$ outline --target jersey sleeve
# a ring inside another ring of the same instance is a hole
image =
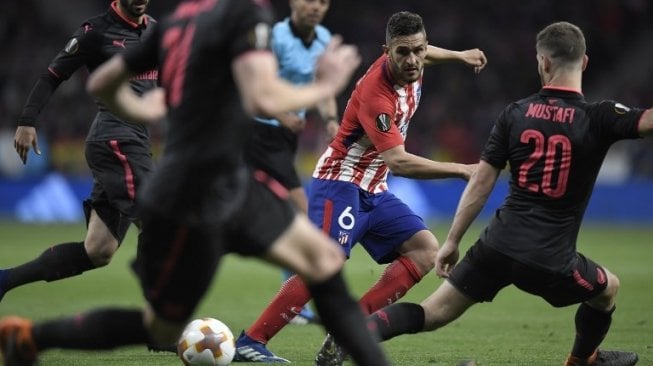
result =
[[[86,21],[69,39],[64,47],[55,57],[50,63],[47,71],[41,75],[34,85],[26,101],[18,121],[18,126],[35,126],[39,115],[55,91],[62,82],[68,79],[77,70],[86,64],[89,56],[98,51],[97,35],[93,30],[93,26]]]
[[[641,137],[638,132],[638,128],[639,122],[645,110],[638,108],[631,108],[614,101],[609,100],[598,103],[588,111],[591,113],[591,119],[597,123],[591,127],[598,129],[599,135],[609,143],[624,139],[635,139]]]
[[[509,120],[510,116],[509,109],[508,107],[496,120],[481,155],[481,159],[496,168],[500,169],[504,169],[509,157]]]
[[[376,86],[369,88],[363,86],[361,93],[360,108],[357,116],[366,134],[374,145],[379,153],[404,144],[404,140],[400,132],[394,119],[396,114],[395,105],[391,96],[381,88]]]
[[[234,59],[247,52],[254,50],[270,50],[271,25],[273,18],[272,10],[266,2],[250,0],[231,1],[236,8],[229,16],[235,23],[232,29],[232,42],[230,42],[230,48],[231,58]]]
[[[102,37],[100,33],[96,31],[91,23],[85,22],[72,36],[68,41],[65,46],[51,62],[49,66],[50,73],[57,79],[61,81],[66,80],[76,71],[87,64],[87,61],[100,51],[101,39]]]

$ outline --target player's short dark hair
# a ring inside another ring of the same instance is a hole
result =
[[[549,25],[538,33],[536,39],[536,47],[537,51],[546,53],[548,57],[566,63],[576,62],[582,59],[586,51],[586,45],[585,38],[581,29],[575,25],[568,22],[558,22]]]
[[[404,11],[393,14],[388,20],[386,28],[386,44],[390,44],[391,39],[400,36],[407,36],[422,32],[426,33],[425,30],[422,18],[417,14],[407,11]]]

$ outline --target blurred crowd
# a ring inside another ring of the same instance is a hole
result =
[[[579,25],[586,33],[590,61],[584,82],[584,94],[588,100],[614,99],[631,106],[649,107],[653,101],[653,90],[649,81],[653,77],[652,48],[649,41],[653,38],[653,6],[649,0],[504,0],[500,1],[462,0],[425,1],[421,0],[385,1],[365,0],[331,0],[331,9],[324,24],[335,33],[343,34],[345,41],[359,45],[364,61],[358,75],[381,53],[387,18],[396,11],[409,10],[420,14],[424,18],[430,44],[457,50],[479,47],[486,53],[490,64],[480,75],[461,65],[436,66],[426,71],[421,103],[408,132],[407,149],[412,152],[437,159],[471,162],[478,160],[479,153],[496,117],[508,103],[537,91],[540,85],[536,69],[534,38],[539,29],[553,21],[566,20]],[[31,86],[85,18],[101,13],[107,8],[110,0],[61,1],[43,0],[0,1],[0,38],[5,50],[0,58],[0,138],[13,137],[15,125]],[[94,102],[84,92],[85,72],[78,72],[71,80],[61,86],[42,114],[39,128],[41,140],[49,145],[48,167],[75,174],[88,174],[83,160],[82,143],[95,112]],[[614,174],[631,179],[653,179],[653,142],[649,140],[621,142],[615,146],[607,163]],[[309,115],[310,120],[302,139],[300,166],[307,175],[325,144],[325,138],[316,116]],[[150,15],[160,18],[178,2],[171,0],[151,0]],[[288,13],[288,0],[272,0],[280,19]],[[340,110],[344,109],[350,89],[339,97]],[[1,149],[3,162],[18,156],[7,156],[7,149]],[[155,141],[160,141],[160,133],[155,132]]]

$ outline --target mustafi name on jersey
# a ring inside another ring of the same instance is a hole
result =
[[[561,107],[554,105],[550,105],[538,103],[530,103],[526,112],[525,117],[535,118],[540,119],[548,120],[552,122],[563,123],[573,123],[574,114],[575,110],[573,107]]]

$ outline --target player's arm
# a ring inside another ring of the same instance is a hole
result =
[[[380,153],[384,161],[390,170],[394,175],[399,176],[420,179],[460,178],[468,180],[476,168],[476,164],[464,164],[449,162],[437,162],[405,151],[404,145],[398,145]]]
[[[337,106],[337,102],[335,96],[324,99],[318,103],[317,108],[321,118],[324,122],[327,136],[330,140],[334,139],[338,131],[339,127],[339,120]]]
[[[29,95],[17,124],[14,139],[14,148],[24,164],[26,164],[27,159],[30,148],[33,148],[36,154],[41,154],[38,144],[36,129],[37,120],[41,111],[47,104],[53,94],[61,82],[61,80],[57,78],[49,71],[37,80]]]
[[[460,62],[465,64],[468,66],[473,67],[476,73],[480,72],[487,64],[487,59],[483,51],[477,48],[461,51],[455,51],[429,45],[427,46],[427,54],[425,60],[425,65],[427,66],[447,62]]]
[[[232,68],[237,86],[238,86],[243,104],[247,112],[253,115],[277,115],[282,112],[295,110],[316,105],[319,101],[335,95],[344,89],[361,60],[356,47],[342,44],[341,38],[335,36],[318,62],[317,74],[315,82],[301,86],[296,86],[280,78],[277,73],[277,62],[271,53],[263,51],[253,51],[247,52],[235,58],[232,64]]]
[[[41,154],[38,144],[36,129],[38,119],[41,113],[60,84],[66,80],[77,70],[85,64],[85,58],[88,52],[92,52],[91,36],[86,33],[82,27],[70,38],[65,46],[50,63],[46,72],[41,75],[34,85],[26,101],[18,121],[14,139],[14,148],[25,165],[31,147],[37,154]]]
[[[454,218],[452,225],[447,236],[447,240],[456,243],[460,242],[464,234],[484,206],[497,181],[500,171],[501,170],[482,160],[481,160],[477,168],[471,177],[460,199]]]
[[[458,259],[458,247],[465,233],[483,208],[498,179],[500,169],[493,166],[485,161],[481,160],[465,188],[458,204],[454,218],[446,239],[437,256],[435,269],[438,276],[447,277],[450,273]]]
[[[164,117],[167,111],[163,89],[157,88],[148,91],[140,96],[130,87],[129,80],[135,74],[128,67],[122,54],[114,56],[95,70],[90,76],[87,85],[88,92],[97,98],[109,109],[117,115],[132,122],[147,124],[156,123]]]

